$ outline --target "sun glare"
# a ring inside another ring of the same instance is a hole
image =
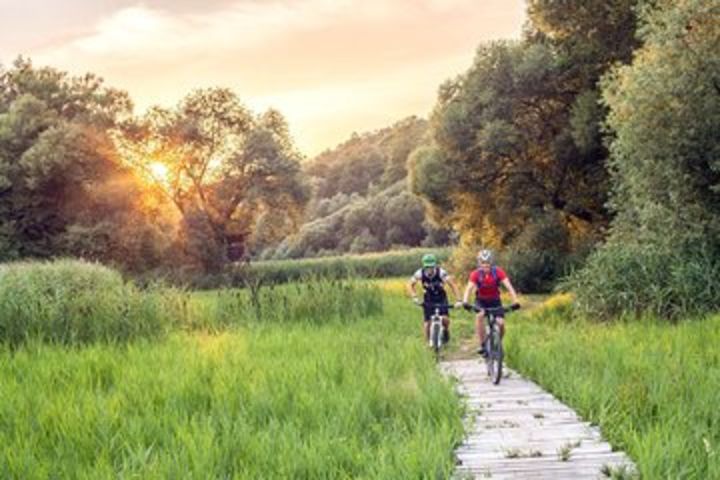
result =
[[[149,169],[154,179],[158,181],[166,181],[168,177],[168,168],[165,164],[158,162],[154,162],[149,165]]]

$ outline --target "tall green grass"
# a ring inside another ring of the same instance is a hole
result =
[[[49,264],[16,264],[2,267],[0,281],[3,315],[0,342],[0,478],[44,479],[49,478],[448,478],[453,468],[451,451],[462,435],[461,406],[450,385],[439,374],[419,335],[419,315],[409,320],[397,296],[383,297],[378,286],[352,279],[316,279],[279,286],[252,283],[245,289],[193,292],[177,289],[138,289],[115,272],[97,265],[66,261]]]
[[[288,260],[275,260],[254,262],[247,265],[241,264],[229,267],[224,273],[186,278],[170,279],[172,283],[179,283],[199,289],[211,289],[223,286],[245,286],[249,283],[278,284],[301,280],[313,277],[334,278],[383,278],[401,276],[409,276],[419,267],[422,256],[429,252],[435,253],[442,263],[450,257],[451,248],[414,248],[403,250],[375,253]]]
[[[124,341],[142,337],[158,336],[166,332],[173,320],[164,309],[159,295],[142,292],[131,283],[125,282],[119,273],[102,265],[72,260],[61,260],[53,262],[25,262],[0,265],[0,342],[16,345],[31,339],[68,344],[80,344],[98,340],[107,341]]]
[[[300,279],[309,275],[318,275],[337,278],[353,277],[368,278],[381,278],[410,275],[419,267],[421,258],[425,253],[432,252],[436,254],[440,261],[446,261],[451,253],[449,248],[427,249],[416,249],[357,255],[350,255],[293,260],[265,261],[253,263],[249,268],[249,272],[253,277],[257,277],[271,283],[281,283]]]
[[[75,261],[64,260],[45,263],[19,263],[0,266],[0,342],[16,346],[32,340],[72,345],[85,344],[96,341],[109,342],[123,342],[145,337],[159,337],[176,328],[219,331],[227,328],[262,323],[308,323],[317,325],[332,322],[351,322],[382,312],[382,296],[378,288],[368,283],[350,279],[309,278],[305,281],[279,286],[254,283],[243,289],[223,289],[197,294],[186,290],[154,286],[141,291],[133,283],[123,281],[119,273],[101,265]]]
[[[0,478],[201,478],[309,478],[449,478],[453,467],[451,452],[462,431],[459,400],[436,370],[433,359],[419,339],[419,324],[394,313],[396,306],[391,299],[388,314],[347,323],[256,323],[220,334],[176,333],[163,340],[141,340],[125,345],[93,344],[77,350],[30,341],[19,349],[0,348]],[[200,305],[213,299],[203,294]]]
[[[659,319],[602,324],[581,320],[571,320],[569,304],[562,303],[526,318],[518,316],[509,324],[506,347],[510,364],[538,382],[578,410],[582,416],[598,424],[614,446],[626,450],[637,463],[644,478],[720,479],[720,411],[717,407],[720,381],[720,316],[671,325]]]
[[[300,323],[319,325],[330,323],[348,323],[381,313],[383,309],[383,298],[379,289],[368,282],[346,279],[328,279],[319,277],[281,286],[254,284],[245,289],[223,289],[192,294],[184,294],[176,297],[183,305],[173,304],[173,309],[184,327],[206,329],[215,331],[234,326],[246,326],[252,324],[277,324]]]

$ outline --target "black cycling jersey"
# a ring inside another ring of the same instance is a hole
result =
[[[447,294],[445,288],[445,282],[448,277],[447,271],[437,267],[434,275],[427,275],[424,269],[420,269],[414,274],[413,278],[421,283],[423,287],[425,301],[430,301],[434,303],[441,303],[441,301],[447,299]]]

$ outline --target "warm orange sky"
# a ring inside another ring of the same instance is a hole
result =
[[[384,127],[410,114],[427,115],[433,106],[438,84],[468,68],[477,46],[483,40],[518,37],[525,18],[523,0],[95,0],[0,0],[0,63],[9,64],[19,53],[31,57],[36,64],[48,64],[75,73],[94,72],[104,77],[109,85],[128,90],[140,111],[152,104],[172,105],[195,87],[222,86],[233,88],[247,105],[258,111],[273,105],[287,117],[296,143],[304,153],[311,156],[344,140],[352,133]]]

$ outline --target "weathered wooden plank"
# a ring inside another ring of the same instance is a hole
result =
[[[568,440],[568,437],[548,438],[537,438],[518,437],[514,438],[504,439],[500,443],[496,439],[481,441],[470,441],[464,442],[462,446],[458,448],[457,452],[467,452],[471,453],[476,452],[476,446],[484,446],[486,450],[499,452],[507,450],[509,448],[524,448],[553,453],[557,450],[568,446],[573,453],[594,450],[612,451],[610,446],[604,442],[599,442],[586,439]]]
[[[513,372],[497,386],[490,384],[483,365],[476,361],[455,361],[441,364],[442,371],[456,380],[456,388],[468,407],[466,422],[470,429],[465,440],[456,451],[458,462],[456,478],[531,479],[567,479],[602,478],[602,467],[625,465],[634,470],[633,464],[623,452],[616,452],[603,440],[598,428],[584,421],[570,408],[532,382]]]
[[[466,470],[467,471],[488,471],[493,474],[511,473],[530,473],[547,472],[555,470],[580,469],[586,469],[593,472],[597,475],[602,473],[602,469],[608,465],[619,465],[626,460],[619,457],[598,457],[593,459],[580,459],[563,462],[556,459],[550,459],[547,461],[529,461],[505,462],[497,461],[493,462],[489,461]]]

